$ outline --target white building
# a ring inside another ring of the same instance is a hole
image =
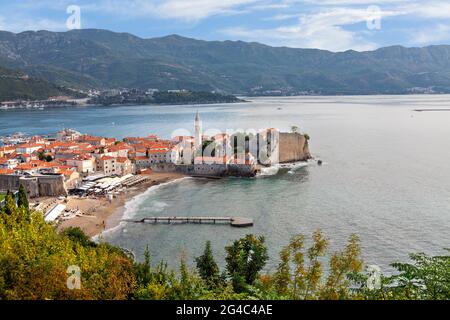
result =
[[[197,110],[197,114],[196,114],[194,127],[195,127],[194,146],[195,151],[202,150],[202,142],[203,144],[202,137],[202,124],[199,113]]]
[[[66,162],[67,165],[72,167],[76,167],[78,173],[92,174],[95,173],[96,169],[96,161],[94,157],[86,156],[79,156],[79,157],[71,159],[67,159]]]

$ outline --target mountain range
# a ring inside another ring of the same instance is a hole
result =
[[[85,29],[65,32],[31,31],[19,33],[0,31],[0,66],[28,74],[34,78],[43,80],[54,85],[78,89],[133,88],[145,89],[154,88],[162,90],[185,89],[196,91],[213,91],[249,95],[256,94],[399,94],[419,92],[450,93],[450,46],[444,45],[419,48],[406,48],[398,45],[365,52],[348,51],[337,53],[323,50],[277,47],[239,41],[209,41],[197,40],[174,35],[159,38],[145,39],[129,34],[95,29]]]

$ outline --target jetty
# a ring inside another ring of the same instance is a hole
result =
[[[134,220],[128,219],[122,221],[133,223],[163,224],[228,224],[233,227],[251,227],[254,225],[253,220],[249,218],[237,217],[199,217],[201,216],[183,217],[174,216],[172,217],[150,217]]]
[[[450,108],[441,108],[439,109],[416,109],[413,111],[418,112],[446,112],[450,111]]]

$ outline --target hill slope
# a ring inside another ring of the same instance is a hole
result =
[[[58,87],[41,79],[30,77],[19,72],[0,67],[0,101],[15,100],[45,100],[52,96],[68,95],[72,95],[75,93],[68,89]]]
[[[434,46],[423,48],[390,47],[368,52],[349,51],[340,53],[311,49],[276,48],[256,43],[248,43],[240,41],[204,41],[185,38],[174,35],[160,38],[144,39],[125,33],[116,33],[103,30],[88,29],[57,33],[45,31],[18,33],[0,32],[0,65],[21,69],[31,74],[61,85],[68,85],[83,88],[131,87],[142,88],[206,90],[221,90],[231,93],[259,93],[269,90],[279,90],[285,93],[296,93],[304,91],[326,94],[357,94],[406,93],[414,91],[416,87],[425,88],[432,87],[435,91],[450,92],[450,46]]]

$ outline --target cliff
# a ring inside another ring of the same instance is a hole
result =
[[[309,149],[309,145],[307,136],[297,133],[279,133],[279,163],[286,163],[300,161],[305,161],[312,158]]]

